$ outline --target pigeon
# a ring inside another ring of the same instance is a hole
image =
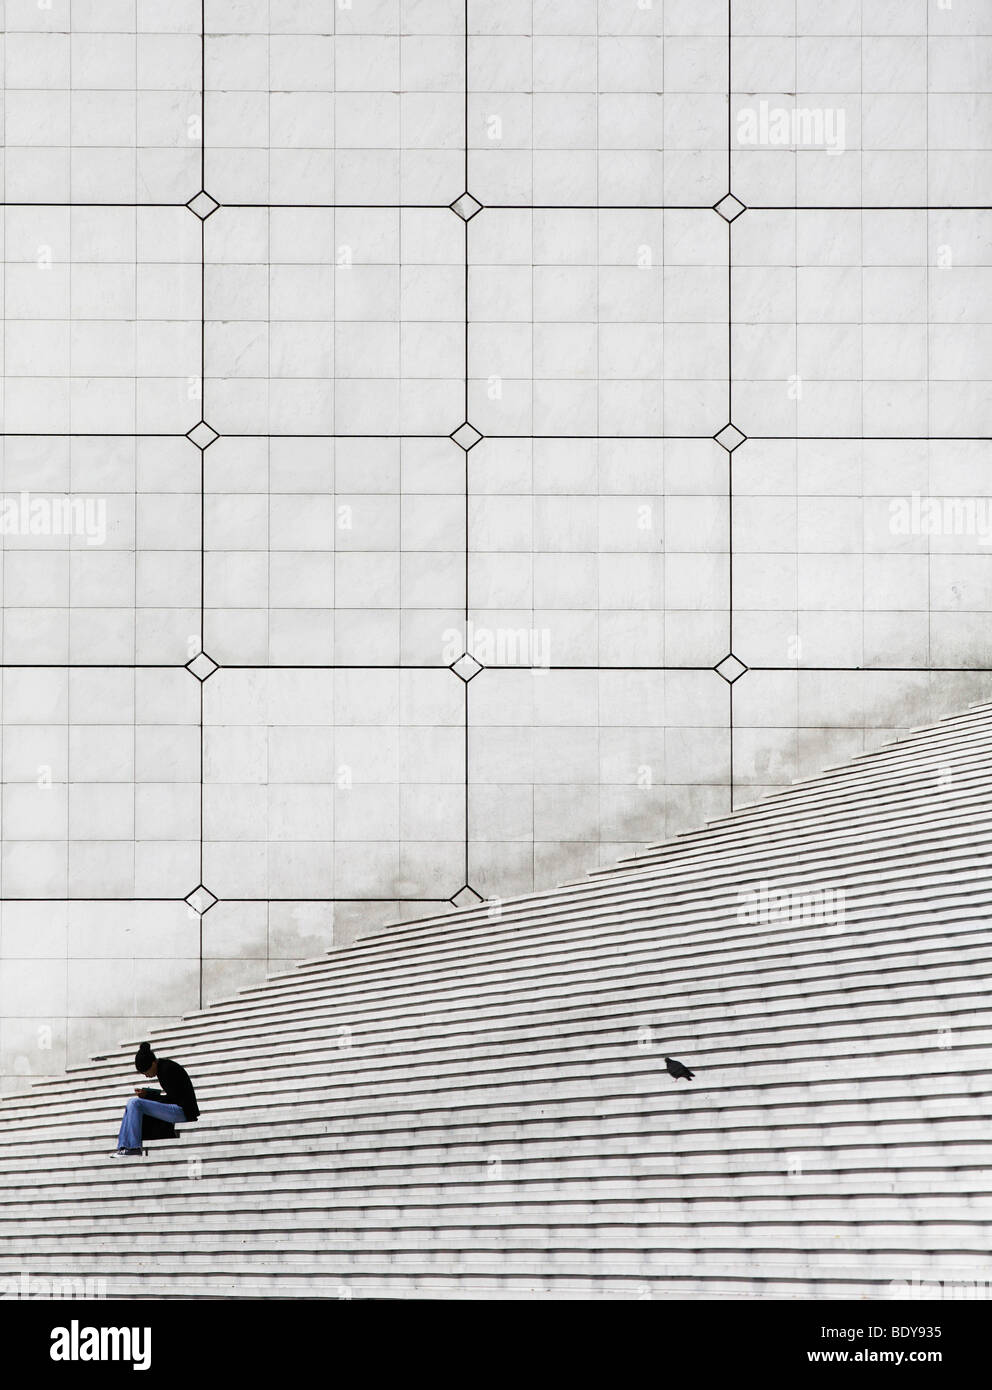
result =
[[[690,1081],[694,1079],[694,1073],[677,1059],[671,1058],[666,1056],[664,1059],[668,1073],[676,1080],[683,1078]]]

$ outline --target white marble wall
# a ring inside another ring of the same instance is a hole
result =
[[[468,0],[435,0],[205,0],[6,0],[4,9],[0,699],[0,1089],[9,1090],[297,961],[402,919],[549,885],[708,819],[992,693],[989,454],[992,349],[992,9],[977,0]]]

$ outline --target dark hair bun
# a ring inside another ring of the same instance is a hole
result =
[[[148,1042],[145,1041],[140,1044],[138,1051],[135,1056],[135,1069],[140,1072],[146,1072],[156,1058]]]

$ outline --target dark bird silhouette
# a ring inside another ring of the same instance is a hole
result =
[[[668,1073],[676,1080],[681,1079],[685,1079],[690,1081],[694,1079],[694,1073],[677,1059],[671,1058],[666,1056],[664,1059]]]

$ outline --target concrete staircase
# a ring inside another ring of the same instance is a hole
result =
[[[104,1279],[108,1297],[652,1298],[887,1298],[902,1281],[987,1282],[992,1231],[992,931],[992,705],[981,705],[559,889],[405,925],[304,964],[151,1035],[155,1052],[181,1060],[195,1080],[203,1117],[143,1159],[110,1159],[123,1104],[137,1079],[131,1062],[137,1041],[0,1104],[0,1276]],[[663,1067],[667,1053],[695,1068],[695,1082],[673,1082]],[[842,893],[825,912],[814,898],[775,905],[772,893],[811,894]]]

